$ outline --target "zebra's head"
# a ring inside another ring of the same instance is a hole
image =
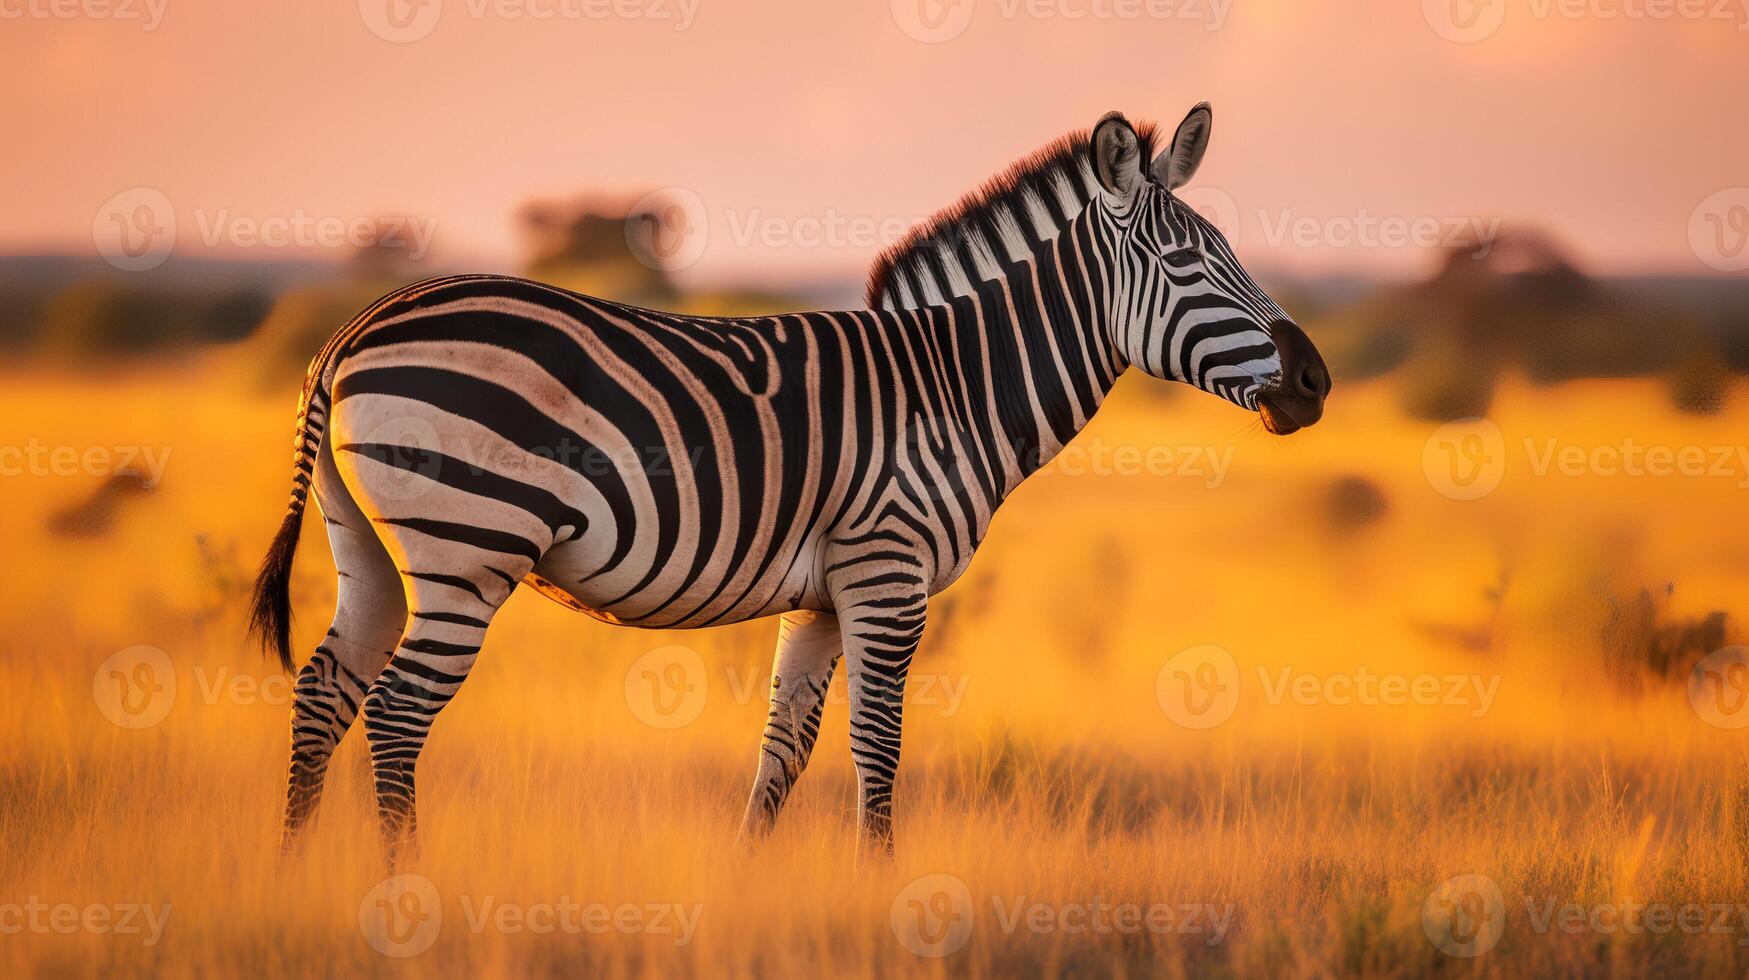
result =
[[[1144,157],[1148,144],[1119,113],[1107,113],[1092,130],[1090,148],[1094,172],[1101,192],[1093,203],[1112,258],[1109,324],[1114,342],[1130,362],[1156,377],[1188,383],[1258,413],[1269,432],[1284,435],[1319,421],[1331,379],[1322,358],[1304,332],[1246,273],[1219,230],[1172,194],[1195,174],[1206,149],[1212,125],[1211,109],[1203,102],[1190,111],[1165,149],[1149,163]]]

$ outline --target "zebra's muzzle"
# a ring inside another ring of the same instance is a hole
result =
[[[1314,424],[1320,419],[1331,385],[1330,374],[1320,354],[1301,328],[1290,320],[1278,320],[1270,326],[1269,332],[1276,345],[1282,365],[1281,378],[1258,398],[1259,412],[1266,430],[1277,435],[1287,435]]]
[[[1270,396],[1266,395],[1259,398],[1259,414],[1266,430],[1275,435],[1289,435],[1313,423],[1321,412],[1321,405],[1311,420],[1303,422],[1287,410],[1271,403]]]

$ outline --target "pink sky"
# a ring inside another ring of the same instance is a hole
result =
[[[508,267],[519,253],[512,211],[530,197],[682,187],[697,195],[709,223],[703,251],[687,273],[705,280],[858,274],[892,231],[943,206],[1019,155],[1114,108],[1172,126],[1197,99],[1211,100],[1217,118],[1210,152],[1193,186],[1238,214],[1239,252],[1254,264],[1298,271],[1423,269],[1425,250],[1366,232],[1363,216],[1414,220],[1440,236],[1470,234],[1497,221],[1546,225],[1596,270],[1709,273],[1694,244],[1704,199],[1728,210],[1749,198],[1718,193],[1749,184],[1749,0],[1412,0],[1321,4],[1225,0],[793,0],[430,0],[408,9],[415,40],[395,44],[373,33],[389,0],[0,0],[0,117],[10,144],[0,163],[6,194],[0,252],[94,252],[92,224],[111,195],[141,185],[162,191],[177,213],[176,254],[222,253],[262,259],[297,258],[295,248],[239,243],[234,222],[412,212],[435,220],[431,254],[445,263]],[[1473,14],[1488,36],[1462,44],[1439,33]],[[925,43],[930,23],[955,36]]]

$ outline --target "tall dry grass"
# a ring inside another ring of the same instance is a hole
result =
[[[1520,443],[1735,445],[1743,416],[1680,417],[1653,382],[1503,388],[1495,411],[1512,459],[1499,491],[1468,503],[1435,493],[1421,467],[1430,425],[1401,419],[1384,388],[1340,388],[1324,425],[1282,442],[1206,397],[1123,386],[1069,461],[1015,495],[966,579],[938,601],[909,706],[898,806],[899,856],[891,866],[858,861],[842,701],[831,705],[815,759],[770,842],[749,854],[732,842],[755,759],[774,623],[666,635],[606,627],[526,593],[507,605],[468,684],[437,725],[420,767],[422,854],[414,870],[434,886],[442,920],[431,948],[404,960],[379,954],[360,925],[381,878],[360,739],[343,744],[307,852],[286,863],[275,854],[286,750],[284,682],[241,639],[241,594],[284,500],[291,401],[245,388],[233,363],[197,358],[151,374],[5,378],[0,446],[148,446],[171,451],[160,485],[117,502],[107,532],[69,535],[51,517],[95,494],[101,475],[20,474],[4,478],[0,680],[0,973],[7,975],[852,975],[1742,975],[1748,967],[1745,735],[1705,723],[1691,708],[1680,679],[1624,687],[1604,660],[1612,605],[1648,589],[1673,621],[1723,610],[1739,621],[1748,542],[1737,478],[1533,474]],[[1270,702],[1281,671],[1320,684],[1360,672],[1476,678],[1495,693],[1419,705]],[[1229,651],[1240,701],[1225,724],[1193,731],[1161,707],[1160,672],[1176,652],[1207,643]],[[1499,885],[1504,933],[1475,959],[1452,956],[1428,937],[1427,897],[1454,875],[1482,875]],[[104,661],[140,644],[165,652],[177,686],[162,722],[137,730],[110,723],[100,706]],[[646,724],[626,675],[652,649],[679,644],[698,652],[705,694],[696,720],[668,730]],[[535,931],[509,918],[564,903],[676,907],[697,919],[690,930]],[[66,934],[21,918],[27,905],[170,907],[158,941],[77,924]],[[299,648],[312,646],[331,610],[333,573],[313,521],[295,580]],[[1231,450],[1227,474],[1114,473],[1122,446]],[[1648,904],[1709,909],[1705,931],[1608,929],[1590,912]],[[1325,499],[1340,477],[1364,477],[1389,504],[1362,522],[1330,520]],[[1177,918],[1163,931],[1100,930],[1098,914],[1156,905]],[[917,955],[918,936],[970,923],[963,947],[942,959]],[[1538,922],[1568,904],[1587,910],[1579,929]]]

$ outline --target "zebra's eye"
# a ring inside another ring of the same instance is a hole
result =
[[[1194,246],[1188,246],[1168,252],[1163,258],[1167,264],[1175,266],[1182,266],[1201,261],[1203,257],[1202,250]]]

